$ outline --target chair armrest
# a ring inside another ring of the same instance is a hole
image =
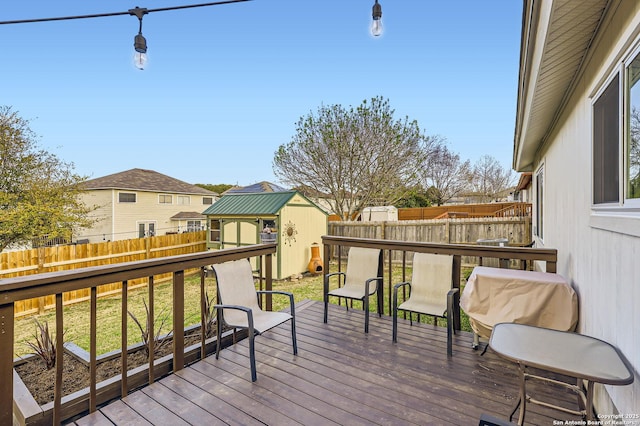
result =
[[[394,291],[398,292],[397,291],[400,287],[408,285],[410,289],[411,287],[411,283],[409,282],[402,282],[395,285],[394,286]]]
[[[217,304],[213,307],[221,313],[225,309],[231,309],[244,311],[247,315],[248,319],[248,327],[247,327],[250,331],[250,333],[253,333],[254,327],[252,309],[244,306],[232,305]]]
[[[365,283],[365,294],[368,294],[369,284],[373,281],[379,281],[379,284],[383,283],[383,277],[374,277],[376,278],[371,278],[366,280]],[[376,292],[378,290],[377,286],[376,288]]]
[[[393,289],[392,308],[389,308],[395,310],[398,305],[397,301],[398,299],[398,289],[404,286],[409,286],[409,296],[411,293],[411,283],[409,282],[402,282],[395,285]]]
[[[328,278],[332,276],[339,275],[345,276],[347,274],[344,272],[335,272],[333,273],[325,274],[325,278]]]
[[[289,292],[272,290],[269,291],[265,290],[260,290],[255,292],[258,294],[274,294],[285,295],[289,297],[290,305],[292,308],[292,313],[293,311],[294,301],[294,297],[293,293]]]
[[[244,306],[234,305],[215,304],[217,305],[212,306],[216,309],[231,309],[240,310],[249,313],[253,311],[251,309]]]
[[[325,274],[323,281],[323,294],[326,296],[329,290],[329,285],[330,277],[334,276],[339,275],[346,277],[346,273],[344,272],[335,272],[333,273]],[[340,280],[338,280],[338,285],[340,288]]]

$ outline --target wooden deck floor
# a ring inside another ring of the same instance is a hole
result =
[[[322,303],[305,301],[296,305],[299,354],[292,356],[288,322],[256,338],[257,382],[251,383],[246,340],[222,351],[219,361],[212,356],[188,367],[76,421],[76,425],[178,425],[257,424],[280,425],[405,425],[477,425],[482,412],[507,420],[518,391],[517,367],[488,350],[485,355],[471,349],[472,335],[466,332],[454,337],[454,357],[446,357],[446,328],[421,324],[412,326],[400,319],[398,344],[391,344],[391,318],[372,315],[369,335],[363,333],[363,313],[359,310],[347,310],[342,306],[330,305],[329,324],[322,324]],[[569,420],[578,418],[537,406],[528,405],[526,424],[551,425],[554,419]],[[576,398],[565,390],[548,386],[541,388],[533,385],[528,388],[545,399],[565,402],[568,407],[575,407]]]

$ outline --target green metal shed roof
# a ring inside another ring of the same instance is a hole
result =
[[[222,197],[203,212],[204,215],[254,215],[277,214],[297,192],[289,191],[287,192],[257,193],[241,194],[227,194]]]

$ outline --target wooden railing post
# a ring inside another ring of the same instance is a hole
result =
[[[53,416],[53,425],[58,425],[62,422],[61,415],[62,384],[64,361],[63,363],[64,349],[64,333],[63,310],[63,297],[62,293],[58,293],[55,295],[56,325],[56,338],[55,349],[56,347],[55,366],[54,403]]]
[[[272,255],[268,253],[265,257],[265,276],[266,274],[265,289],[267,291],[272,291]],[[266,311],[272,311],[272,295],[267,293],[266,298]]]
[[[5,425],[9,425],[13,424],[13,363],[14,341],[14,302],[0,305],[0,424]]]
[[[128,281],[124,280],[122,283],[122,299],[121,304],[122,308],[121,319],[121,370],[121,395],[124,399],[128,392],[127,374],[128,366],[127,368],[128,354],[127,348],[128,336],[127,322],[128,320]]]
[[[184,285],[184,270],[174,272],[173,279],[173,343],[174,371],[178,371],[184,368]]]

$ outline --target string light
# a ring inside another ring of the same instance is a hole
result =
[[[160,8],[150,9],[136,7],[127,11],[119,12],[57,17],[29,19],[20,20],[0,21],[0,25],[17,24],[45,22],[69,20],[97,18],[125,15],[136,16],[139,20],[139,32],[134,38],[134,64],[139,69],[144,69],[147,63],[147,45],[146,40],[142,34],[142,17],[147,14],[154,12],[169,11],[174,10],[203,7],[244,2],[253,0],[222,0],[222,1]]]
[[[378,0],[375,0],[375,4],[373,5],[372,12],[372,17],[371,30],[371,34],[376,37],[381,35],[383,30],[382,25],[382,10],[381,6],[378,2]]]

